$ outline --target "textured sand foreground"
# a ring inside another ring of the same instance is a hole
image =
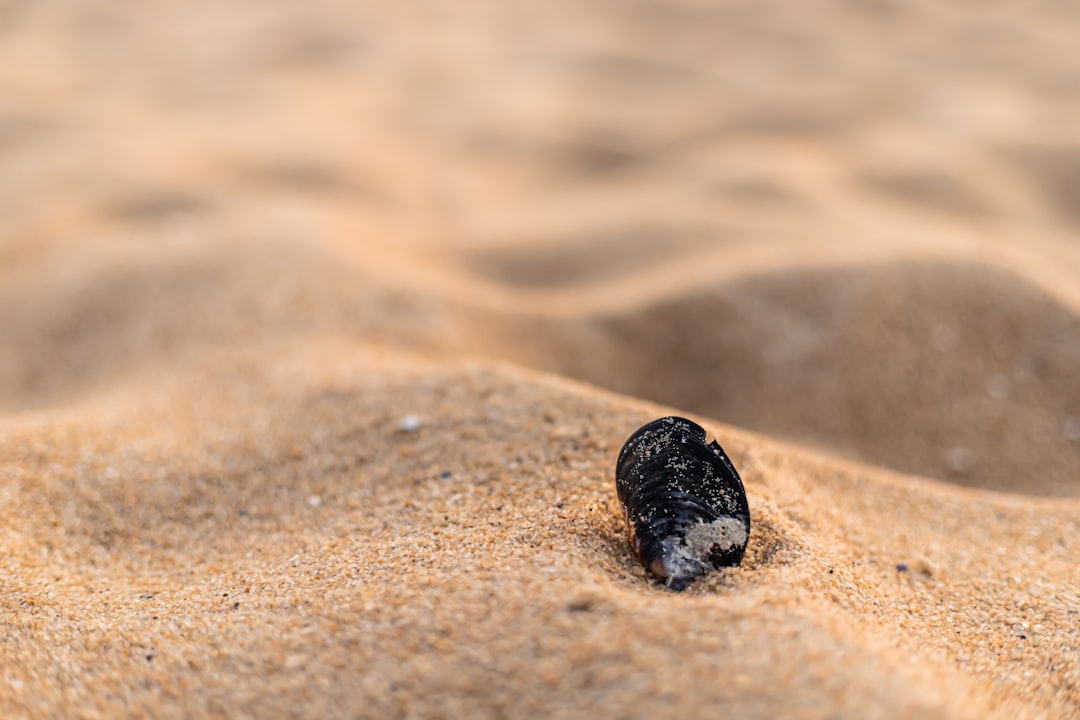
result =
[[[1071,2],[985,4],[976,11],[929,2],[474,2],[462,4],[156,0],[121,9],[109,2],[0,3],[0,717],[379,717],[1080,718],[1080,59],[1080,18]],[[631,558],[615,497],[613,467],[621,442],[641,423],[677,411],[713,428],[745,479],[754,523],[745,563],[673,594],[653,584]]]
[[[1011,498],[841,464],[724,427],[714,426],[746,478],[755,525],[745,564],[673,595],[644,578],[629,553],[612,489],[611,464],[626,431],[665,410],[545,376],[487,363],[439,365],[337,345],[293,352],[268,363],[264,356],[220,358],[197,373],[4,428],[4,714],[120,713],[339,716],[379,714],[676,716],[721,713],[734,717],[847,716],[1011,717],[1026,713],[1068,714],[1077,707],[1078,593],[1074,582],[1078,504]],[[402,418],[415,412],[419,428],[402,430]]]

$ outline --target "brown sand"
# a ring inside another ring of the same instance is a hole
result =
[[[162,2],[138,4],[0,2],[0,718],[14,717],[825,717],[1080,718],[1080,60],[1080,17],[1066,1],[953,8],[936,3],[598,3],[477,1],[465,7],[382,3]],[[651,583],[629,553],[614,494],[613,461],[624,438],[641,423],[670,411],[693,415],[715,431],[746,479],[754,525],[745,563],[673,594]]]

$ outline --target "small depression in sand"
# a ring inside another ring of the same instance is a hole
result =
[[[720,244],[707,230],[674,233],[668,227],[654,227],[626,232],[612,232],[606,235],[550,244],[529,244],[477,249],[461,254],[461,265],[469,271],[508,286],[546,288],[585,286],[614,278],[665,261],[674,254],[691,254],[710,251]]]

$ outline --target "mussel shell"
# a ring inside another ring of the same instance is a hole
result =
[[[694,579],[721,567],[740,564],[750,533],[750,514],[743,483],[729,458],[717,442],[709,442],[704,427],[684,418],[671,416],[650,422],[633,433],[622,447],[616,466],[616,486],[634,553],[652,575],[673,590],[684,590]]]

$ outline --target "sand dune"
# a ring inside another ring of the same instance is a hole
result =
[[[1067,2],[956,9],[933,3],[546,3],[437,5],[239,2],[226,7],[165,1],[119,10],[103,3],[0,3],[0,580],[0,717],[585,717],[1080,717],[1080,246],[1077,234],[1077,15]],[[622,441],[643,422],[674,411],[711,427],[745,477],[754,524],[745,562],[671,594],[646,577],[629,550],[614,491],[613,464]]]
[[[887,467],[966,484],[1023,493],[1077,495],[1080,443],[1075,442],[1075,398],[1080,397],[1080,320],[1052,299],[1017,278],[987,267],[904,262],[853,269],[822,270],[799,268],[717,284],[643,308],[567,319],[501,317],[498,326],[514,340],[498,345],[504,353],[529,364],[576,377],[634,396],[648,397],[755,430],[830,448]]]

